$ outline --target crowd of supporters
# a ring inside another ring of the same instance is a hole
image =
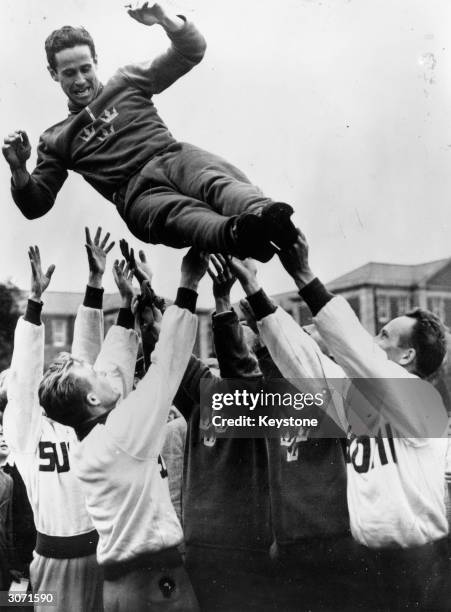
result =
[[[0,591],[27,578],[34,593],[55,592],[60,611],[221,610],[449,610],[450,599],[449,496],[451,459],[448,449],[448,417],[440,395],[428,381],[442,364],[446,351],[444,326],[431,312],[417,309],[390,321],[374,339],[365,331],[344,299],[329,293],[309,268],[307,239],[299,232],[297,242],[278,256],[314,316],[314,326],[305,330],[271,301],[260,286],[254,262],[190,250],[182,260],[180,285],[171,305],[153,292],[151,270],[143,252],[138,257],[121,241],[122,260],[115,260],[112,273],[122,300],[117,320],[104,338],[102,299],[107,257],[114,245],[99,227],[93,239],[86,229],[87,283],[84,300],[78,309],[71,353],[63,353],[44,370],[44,327],[40,317],[55,265],[43,270],[38,246],[28,249],[32,278],[27,308],[17,324],[11,368],[2,374],[3,428],[0,435]],[[238,436],[213,425],[213,411],[205,399],[228,388],[260,393],[315,391],[319,382],[328,392],[328,403],[308,410],[320,425],[319,431],[303,427],[276,435]],[[198,284],[207,272],[211,276],[215,306],[211,324],[217,361],[205,363],[193,354],[197,322],[195,313]],[[231,307],[230,291],[237,280],[246,294],[237,309]]]

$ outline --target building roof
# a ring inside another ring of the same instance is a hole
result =
[[[408,288],[420,285],[426,282],[448,264],[451,263],[451,258],[447,258],[421,264],[410,265],[370,262],[351,271],[326,284],[331,291],[350,289],[358,286],[371,285],[402,288]]]
[[[75,315],[80,304],[82,304],[84,297],[84,292],[69,292],[49,291],[44,294],[44,300],[45,304],[43,310],[43,315],[64,316],[68,316]],[[105,293],[103,299],[103,308],[105,312],[120,310],[121,302],[120,294],[111,294]]]

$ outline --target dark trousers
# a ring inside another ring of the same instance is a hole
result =
[[[349,535],[316,538],[306,538],[290,545],[280,546],[275,562],[275,583],[274,596],[277,602],[277,609],[286,612],[355,612],[359,611],[366,612],[362,575],[366,574],[367,568],[358,546]]]
[[[186,549],[186,567],[202,612],[268,612],[285,611],[277,606],[274,596],[274,581],[271,564],[267,553],[257,553],[250,551],[229,550],[188,545]]]
[[[179,248],[192,245],[210,252],[230,252],[230,229],[234,217],[245,211],[256,211],[264,205],[272,202],[236,167],[219,157],[187,143],[175,143],[147,163],[129,182],[126,187],[116,192],[114,199],[118,210],[131,232],[142,241]]]
[[[442,539],[422,546],[403,549],[390,549],[370,550],[362,546],[363,555],[368,559],[369,570],[366,583],[367,601],[367,609],[379,612],[397,612],[401,610],[419,610],[426,612],[451,611],[451,569],[449,555],[449,544],[446,537]]]

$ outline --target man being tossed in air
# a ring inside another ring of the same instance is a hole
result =
[[[79,173],[102,195],[113,203],[133,234],[144,242],[159,243],[178,248],[193,245],[208,252],[230,253],[239,257],[251,256],[267,262],[275,252],[273,244],[285,248],[295,241],[296,235],[290,219],[293,209],[287,204],[273,201],[262,194],[242,172],[221,158],[189,144],[176,141],[156,111],[152,99],[153,95],[162,92],[202,60],[206,46],[205,40],[192,23],[180,16],[171,16],[161,5],[144,3],[128,12],[131,17],[146,26],[161,25],[172,43],[167,51],[153,60],[120,68],[104,86],[99,80],[97,73],[97,57],[93,40],[85,28],[66,26],[51,33],[45,44],[50,75],[61,87],[68,98],[69,116],[44,132],[39,141],[37,166],[30,175],[25,165],[31,153],[31,147],[25,131],[12,132],[4,141],[3,152],[12,172],[12,193],[15,203],[27,219],[36,219],[50,211],[70,169]]]

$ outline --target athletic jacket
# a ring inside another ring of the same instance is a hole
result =
[[[115,325],[109,330],[94,368],[107,373],[114,372],[122,382],[123,399],[108,416],[105,423],[96,425],[82,441],[72,447],[71,452],[75,470],[82,483],[88,510],[99,535],[97,555],[100,564],[112,564],[133,559],[143,554],[155,552],[178,545],[182,540],[182,530],[170,499],[167,472],[160,456],[170,406],[180,383],[194,345],[198,318],[185,308],[174,305],[168,308],[163,316],[160,335],[154,352],[150,369],[131,393],[138,345],[136,332]]]
[[[331,437],[323,438],[315,438],[315,431],[301,428],[292,437],[268,438],[267,443],[271,509],[271,522],[278,553],[283,555],[285,547],[293,552],[295,544],[304,544],[310,538],[318,538],[350,536],[349,518],[346,495],[346,470],[345,455],[339,429],[335,427],[329,416],[316,408],[317,412],[311,416],[317,417],[321,427],[327,429]],[[265,346],[257,352],[260,366],[265,378],[265,392],[278,391],[278,382],[283,376],[274,363]],[[286,383],[285,390],[297,392]],[[332,437],[335,428],[337,437]]]
[[[347,302],[343,298],[333,297],[316,313],[315,322],[337,364],[321,353],[318,346],[295,322],[290,316],[279,308],[261,319],[259,324],[261,335],[274,360],[283,374],[305,390],[310,378],[343,379],[342,392],[335,381],[333,385],[335,418],[346,426],[349,413],[349,386],[346,382],[346,377],[374,379],[374,389],[383,388],[384,405],[372,406],[372,419],[379,419],[378,425],[385,435],[376,436],[355,436],[351,430],[348,442],[348,483],[347,492],[352,534],[357,541],[371,548],[396,546],[407,547],[424,544],[445,536],[448,530],[444,506],[443,479],[447,438],[423,438],[427,430],[427,414],[443,420],[443,434],[446,427],[446,414],[440,396],[430,384],[419,380],[388,358],[363,328]],[[400,395],[406,387],[396,384],[396,379],[417,379],[423,392],[419,394],[416,402],[410,393],[407,398]],[[389,434],[391,423],[396,423],[397,433],[415,432],[416,437],[394,437]],[[352,411],[357,413],[359,408],[353,397]],[[368,410],[368,402],[363,402],[362,410]],[[429,405],[421,405],[426,397]]]
[[[84,497],[69,460],[69,447],[76,442],[75,432],[72,428],[64,426],[46,417],[39,403],[38,390],[43,375],[45,326],[34,324],[21,317],[18,321],[15,333],[13,357],[7,385],[8,403],[4,416],[4,432],[17,467],[24,481],[33,511],[36,528],[42,535],[63,537],[78,536],[93,532],[93,524],[85,508]],[[100,348],[103,336],[103,315],[101,309],[82,306],[78,310],[74,331],[73,355],[92,364]]]
[[[183,525],[188,557],[191,545],[211,550],[205,555],[210,555],[212,548],[227,550],[267,553],[272,540],[266,443],[265,439],[229,438],[217,438],[215,430],[211,423],[211,412],[200,405],[201,385],[213,393],[220,389],[222,377],[235,378],[259,388],[263,380],[256,359],[251,355],[236,314],[232,311],[213,316],[213,328],[214,340],[221,376],[215,376],[204,363],[192,355],[180,388],[187,399],[183,403],[181,391],[176,397],[177,405],[187,420],[188,426],[185,454],[183,492]]]
[[[176,142],[156,110],[151,99],[153,95],[163,91],[202,60],[206,46],[205,40],[192,23],[187,22],[182,29],[168,34],[172,44],[166,52],[153,60],[120,68],[99,92],[91,104],[80,110],[69,105],[71,112],[68,118],[45,131],[40,137],[37,164],[27,185],[20,190],[12,186],[12,196],[17,206],[26,217],[32,219],[43,215],[50,209],[70,170],[78,173],[104,197],[113,202],[113,194],[158,153]]]

